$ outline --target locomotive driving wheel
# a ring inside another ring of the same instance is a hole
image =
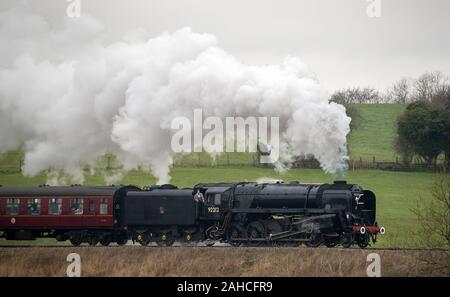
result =
[[[234,223],[231,228],[229,240],[230,240],[230,244],[233,246],[240,246],[242,245],[242,241],[232,241],[235,239],[242,238],[246,238],[246,232],[243,232],[245,229],[243,225],[239,223]]]
[[[251,222],[247,227],[247,238],[249,239],[251,247],[252,246],[260,246],[264,244],[264,240],[263,242],[262,239],[265,239],[265,229],[263,224],[259,222]],[[251,241],[253,240],[258,240],[256,241]]]
[[[339,241],[339,237],[335,238],[337,237],[326,237],[325,235],[324,241],[324,245],[329,248],[332,248],[338,245]]]
[[[270,245],[276,247],[284,245],[276,240],[272,240],[271,236],[275,234],[279,233],[283,231],[283,229],[279,222],[278,222],[274,220],[269,220],[265,222],[265,229],[267,234],[269,238],[269,243]]]
[[[309,238],[309,239],[305,244],[309,247],[318,247],[322,244],[323,240],[323,239],[321,234],[317,232],[312,232]]]
[[[325,240],[324,242],[325,246],[329,248],[333,248],[333,247],[337,246],[338,242],[334,240]]]

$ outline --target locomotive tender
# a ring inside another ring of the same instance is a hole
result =
[[[383,234],[385,230],[376,223],[376,198],[374,193],[359,186],[342,181],[336,181],[332,184],[303,184],[298,182],[282,183],[216,183],[198,184],[188,189],[181,189],[169,184],[140,188],[133,186],[116,186],[94,187],[75,185],[67,187],[52,187],[44,185],[37,187],[0,187],[0,236],[13,240],[31,240],[41,237],[50,237],[60,241],[68,240],[76,246],[84,242],[94,245],[99,243],[106,246],[113,242],[123,246],[130,239],[144,246],[154,242],[162,246],[170,246],[176,241],[187,243],[205,241],[208,245],[220,241],[236,246],[242,245],[255,246],[267,245],[282,246],[297,246],[303,243],[314,248],[322,244],[331,247],[338,245],[346,247],[356,244],[362,248],[367,247],[371,241],[375,243],[378,234]]]

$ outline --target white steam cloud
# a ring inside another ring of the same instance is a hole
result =
[[[346,169],[346,139],[350,121],[343,106],[328,102],[328,96],[308,67],[297,58],[287,57],[281,65],[258,67],[244,65],[218,46],[216,38],[212,35],[195,33],[188,27],[150,39],[142,28],[129,33],[120,42],[105,44],[103,25],[85,13],[78,19],[65,18],[63,29],[55,29],[41,16],[34,13],[27,2],[20,2],[8,10],[0,13],[0,125],[0,153],[23,146],[25,151],[24,174],[33,175],[49,168],[69,175],[71,180],[83,181],[83,166],[95,164],[98,157],[108,152],[115,154],[126,170],[140,167],[149,170],[162,182],[168,182],[173,155],[170,145],[172,133],[170,122],[176,116],[191,116],[195,108],[203,109],[204,116],[276,116],[280,118],[282,164],[288,164],[295,156],[314,155],[326,172],[338,173]]]

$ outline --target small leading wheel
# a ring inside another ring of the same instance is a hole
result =
[[[357,239],[357,243],[360,248],[365,248],[369,245],[370,239],[370,237],[368,233],[367,232],[363,234],[359,234],[358,238]]]

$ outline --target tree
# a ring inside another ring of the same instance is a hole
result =
[[[411,80],[405,77],[404,77],[399,80],[393,84],[391,88],[387,90],[387,101],[391,103],[404,103],[402,104],[408,103],[412,101],[412,91]]]
[[[435,123],[435,127],[439,136],[439,144],[443,153],[445,158],[444,161],[444,166],[450,169],[450,108],[443,110],[436,116]]]
[[[368,103],[382,103],[382,97],[378,91],[373,88],[368,87],[362,88],[357,87],[355,88],[349,88],[342,90],[336,91],[331,97],[331,101],[342,104]]]
[[[402,163],[408,166],[408,168],[411,164],[415,153],[413,145],[410,143],[408,138],[402,133],[398,133],[397,137],[395,138],[394,147],[395,151],[400,154],[400,155],[402,159]]]
[[[431,104],[437,109],[446,110],[450,110],[450,85],[444,85],[446,86],[441,86],[439,90],[435,93],[431,99]]]
[[[443,149],[442,145],[440,124],[442,124],[436,117],[437,111],[432,109],[428,103],[424,102],[415,102],[410,104],[400,116],[397,122],[397,133],[398,131],[397,146],[398,151],[405,159],[410,157],[402,154],[413,152],[423,158],[429,167],[430,166],[435,163],[437,157]]]
[[[449,174],[444,172],[435,176],[431,190],[432,200],[425,202],[422,199],[418,201],[416,206],[412,210],[418,219],[420,228],[419,237],[423,244],[430,248],[440,247],[443,246],[450,247],[450,178]]]
[[[444,76],[441,71],[436,71],[432,72],[428,72],[423,74],[415,81],[414,86],[414,96],[416,100],[420,100],[429,102],[440,92],[448,88],[448,77]]]
[[[347,116],[351,117],[350,128],[351,130],[356,129],[360,122],[362,118],[360,110],[352,105],[359,102],[362,95],[358,87],[353,89],[349,89],[337,91],[331,96],[330,101],[338,103],[344,105],[346,112]]]

